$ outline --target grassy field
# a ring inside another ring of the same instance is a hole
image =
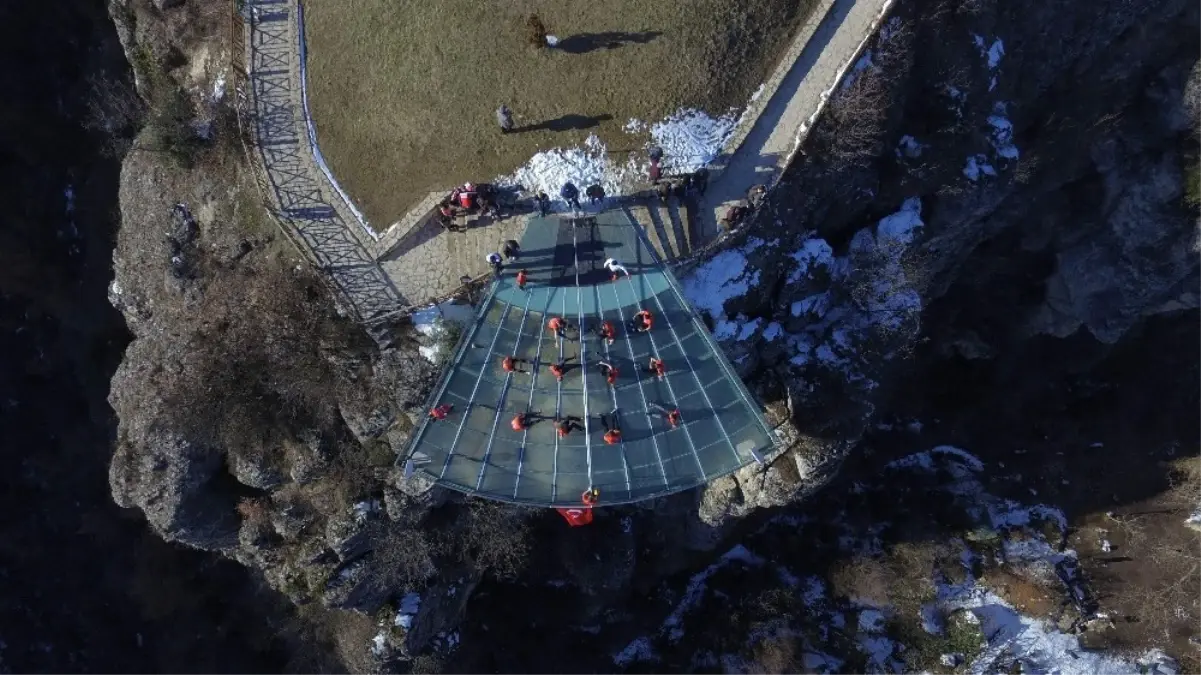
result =
[[[388,227],[425,193],[468,180],[486,180],[514,170],[540,149],[577,144],[596,132],[614,153],[641,147],[641,140],[621,131],[629,118],[655,122],[682,107],[700,108],[715,116],[742,105],[773,69],[795,31],[811,11],[816,0],[597,0],[566,3],[548,0],[354,0],[310,0],[306,4],[310,103],[323,152],[337,178],[377,230]],[[527,42],[526,17],[535,12],[561,43],[558,49],[536,49]],[[519,133],[500,135],[493,112],[502,102],[512,108]]]

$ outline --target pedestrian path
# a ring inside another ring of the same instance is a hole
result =
[[[247,0],[244,13],[251,126],[254,152],[262,163],[269,206],[295,241],[305,248],[315,264],[327,274],[344,302],[360,321],[371,322],[406,309],[410,304],[376,260],[373,237],[361,230],[347,203],[339,196],[314,161],[308,138],[308,130],[301,100],[298,6],[294,0]]]
[[[777,86],[751,123],[735,135],[733,146],[712,164],[710,185],[698,209],[697,219],[700,237],[710,241],[719,235],[718,224],[728,208],[746,197],[748,189],[756,185],[773,186],[789,163],[833,90],[868,38],[875,33],[893,0],[822,0],[813,15],[821,19],[804,26],[795,40],[796,54],[791,60],[786,56],[770,84]]]

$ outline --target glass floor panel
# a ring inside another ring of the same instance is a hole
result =
[[[695,487],[755,460],[770,450],[776,442],[759,409],[733,377],[733,369],[687,303],[670,273],[658,264],[638,226],[619,208],[576,220],[559,216],[529,219],[518,259],[490,287],[452,362],[434,390],[429,406],[450,403],[455,407],[445,420],[423,419],[404,458],[444,486],[488,498],[537,506],[578,506],[582,492],[592,486],[601,491],[599,505],[637,501]],[[615,414],[622,432],[620,444],[605,444],[600,414]],[[629,322],[641,308],[653,313],[652,330],[636,333]],[[618,259],[631,273],[613,280],[603,264],[609,256]],[[669,371],[662,381],[646,369],[650,356],[662,357]],[[561,317],[570,325],[564,340],[546,328],[551,317]],[[527,360],[516,373],[505,373],[500,363],[507,354]],[[684,424],[672,430],[660,408],[680,409]],[[609,321],[617,333],[611,345],[596,332],[603,321]],[[618,370],[617,381],[610,387],[598,363],[603,360]],[[514,415],[528,413],[527,428],[515,432],[510,425]],[[556,432],[556,419],[571,421],[573,429],[563,438]],[[525,290],[516,287],[515,276],[523,268],[530,278]],[[566,371],[560,382],[549,368],[561,361]]]

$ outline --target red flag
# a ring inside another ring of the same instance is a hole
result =
[[[572,527],[584,526],[591,523],[593,519],[593,514],[591,508],[577,507],[569,508],[555,508],[567,521]]]

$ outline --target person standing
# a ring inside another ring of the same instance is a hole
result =
[[[519,358],[512,356],[505,356],[502,360],[502,369],[507,373],[517,372],[522,373],[527,372],[524,366],[530,362],[527,359]]]
[[[526,270],[523,269],[518,272],[516,279],[516,282],[519,290],[525,290],[525,286],[528,279],[528,275]]]
[[[661,413],[673,429],[677,428],[681,420],[681,414],[678,408],[669,409],[659,404],[653,402],[648,404],[650,410]]]
[[[486,260],[493,269],[494,276],[499,279],[503,269],[503,262],[501,256],[494,252],[487,255]]]
[[[707,168],[702,165],[693,175],[693,185],[699,195],[703,197],[707,189],[707,185],[709,177],[709,172]]]
[[[511,111],[504,103],[496,110],[496,119],[503,135],[513,131],[513,120]]]
[[[507,262],[515,261],[518,257],[520,252],[520,247],[517,241],[511,239],[505,241],[502,248],[502,252],[505,257]]]
[[[561,361],[551,364],[549,368],[551,372],[559,382],[561,382],[566,372],[566,362],[561,360]]]
[[[530,421],[530,417],[529,413],[517,413],[511,420],[510,425],[512,430],[518,432],[523,432],[528,429]]]
[[[599,336],[606,341],[607,345],[612,345],[615,340],[615,330],[613,324],[606,319],[600,326],[598,330]]]
[[[605,430],[603,437],[605,442],[610,445],[620,443],[621,439],[621,432],[619,424],[619,420],[616,409],[611,413],[607,414],[601,413],[599,416],[602,426]]]
[[[572,182],[567,182],[561,187],[560,195],[571,209],[580,210],[582,207],[578,198],[579,196],[578,188]]]
[[[450,404],[441,404],[431,409],[429,413],[430,418],[437,420],[445,420],[449,413],[453,411],[453,406]]]
[[[649,310],[642,309],[632,318],[632,327],[637,332],[646,332],[651,329],[653,322],[653,316]]]
[[[598,367],[602,376],[606,377],[606,382],[611,386],[615,386],[619,372],[616,368],[609,363],[603,360],[598,362]]]
[[[590,204],[594,205],[603,203],[606,195],[602,186],[598,184],[592,184],[586,190],[586,196],[589,198]]]
[[[655,376],[661,381],[665,375],[666,370],[664,362],[662,359],[655,357],[651,357],[648,364],[647,372]]]
[[[559,338],[566,339],[566,330],[568,326],[567,322],[560,317],[555,316],[550,319],[547,324],[548,329],[559,337]]]
[[[616,281],[618,277],[618,272],[622,273],[627,277],[631,276],[627,268],[613,258],[607,258],[603,266],[611,273],[611,281]]]
[[[539,191],[536,197],[536,202],[539,213],[541,217],[546,217],[550,212],[550,199],[544,191]]]

